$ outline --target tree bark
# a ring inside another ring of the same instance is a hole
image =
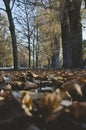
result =
[[[14,69],[17,70],[18,68],[18,57],[17,44],[15,30],[15,28],[12,16],[12,13],[10,7],[10,0],[3,0],[4,3],[6,8],[6,12],[8,17],[9,23],[9,27],[11,35],[12,40],[13,54],[13,55]]]
[[[38,28],[37,26],[37,30],[36,43],[36,68],[40,67],[39,66],[39,57],[38,59],[39,51],[39,47],[38,43],[39,45],[38,36]]]
[[[81,19],[80,12],[81,4],[81,0],[73,0],[72,7],[73,5],[73,9],[69,10],[69,14],[70,24],[71,36],[72,50],[72,58],[73,60],[72,67],[76,68],[81,67],[82,67],[83,62],[82,53],[82,32]]]
[[[70,25],[69,21],[68,12],[66,11],[65,10],[62,14],[61,31],[62,29],[62,41],[63,55],[63,67],[66,68],[71,68],[72,66],[72,45],[70,39],[71,32],[70,31]]]
[[[70,2],[66,0],[66,6],[65,4],[66,10],[63,15],[62,22],[62,37],[63,53],[63,67],[68,68],[72,68],[70,67],[77,68],[82,67],[83,60],[82,55],[82,35],[81,22],[80,24],[81,19],[80,14],[81,0],[72,0],[72,2]]]

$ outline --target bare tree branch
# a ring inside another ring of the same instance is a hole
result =
[[[0,10],[7,12],[6,11],[6,10],[2,8],[0,8]]]
[[[11,9],[12,10],[14,6],[15,2],[15,0],[13,0],[12,6]]]

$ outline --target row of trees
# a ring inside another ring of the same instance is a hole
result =
[[[82,53],[82,35],[81,14],[81,8],[82,0],[40,0],[15,0],[2,0],[5,6],[5,9],[1,9],[3,10],[7,13],[9,24],[9,28],[12,40],[13,56],[14,65],[14,69],[18,69],[18,43],[28,49],[29,61],[29,69],[31,65],[31,57],[33,60],[33,68],[35,64],[37,68],[42,62],[44,57],[46,60],[49,67],[54,67],[56,68],[61,66],[62,64],[62,57],[63,59],[63,67],[67,68],[74,67],[81,67],[83,62]],[[13,7],[16,8],[14,13],[13,11]],[[86,0],[84,0],[85,6],[86,4]],[[14,26],[14,22],[17,23]],[[12,17],[15,16],[15,19]],[[63,53],[63,58],[62,55],[62,51]],[[18,34],[17,38],[16,34]],[[34,65],[34,61],[36,62]]]
[[[13,66],[13,59],[12,56],[13,58],[12,50],[11,39],[10,34],[8,28],[8,24],[7,20],[5,16],[0,14],[0,67],[4,66],[5,67],[9,66]]]
[[[12,44],[11,36],[10,35],[7,17],[6,18],[5,14],[0,14],[0,67],[13,67],[13,57],[12,46],[11,42]],[[27,49],[19,45],[17,46],[18,48],[18,58],[19,58],[18,62],[18,66],[27,66],[28,65],[27,62]]]

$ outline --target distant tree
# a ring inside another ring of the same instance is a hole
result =
[[[45,57],[48,63],[48,66],[51,67],[57,68],[60,67],[61,64],[59,62],[60,60],[59,55],[60,55],[59,51],[61,47],[60,45],[61,45],[60,41],[61,33],[61,27],[59,21],[57,17],[58,17],[58,15],[52,8],[52,10],[49,8],[45,9],[40,7],[41,8],[39,8],[37,13],[38,13],[37,21],[36,21],[38,26],[39,32],[39,41],[40,45],[38,46],[40,46],[39,51],[41,56],[40,55],[40,60],[43,59],[42,57]]]
[[[0,66],[3,67],[4,65],[4,67],[8,66],[9,67],[13,65],[13,60],[12,49],[11,42],[11,38],[10,34],[8,30],[8,22],[6,16],[5,17],[2,13],[0,16]]]
[[[25,0],[21,0],[19,3],[19,6],[17,8],[17,12],[15,18],[16,16],[16,21],[18,25],[18,27],[16,28],[19,35],[19,39],[20,37],[22,41],[22,43],[24,46],[25,47],[28,49],[28,55],[29,53],[28,60],[29,58],[28,66],[30,69],[31,65],[31,52],[32,44],[31,46],[32,42],[32,38],[30,38],[35,36],[33,36],[34,34],[34,29],[35,31],[34,26],[35,26],[34,23],[34,10],[35,10],[33,5],[32,5],[30,1]]]
[[[19,58],[18,57],[19,61],[18,64],[19,62],[19,67],[21,68],[22,67],[27,68],[28,66],[28,60],[27,49],[22,46],[19,46],[18,56]]]

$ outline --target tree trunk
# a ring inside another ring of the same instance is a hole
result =
[[[71,68],[72,66],[72,45],[70,39],[70,35],[71,35],[69,22],[68,13],[67,11],[64,11],[62,15],[63,15],[62,18],[61,26],[62,32],[62,41],[63,55],[63,67],[66,68]]]
[[[8,17],[9,23],[9,27],[11,35],[12,40],[13,54],[13,55],[14,69],[17,70],[18,68],[18,57],[17,44],[15,30],[15,28],[13,20],[11,11],[10,6],[10,1],[8,0],[3,0],[6,8],[6,12]]]
[[[33,69],[35,66],[35,55],[34,51],[35,49],[34,50],[35,46],[35,41],[34,43],[35,39],[33,39]]]
[[[66,9],[67,10],[63,12],[62,22],[61,26],[62,24],[62,38],[63,54],[63,67],[68,68],[72,68],[70,67],[77,68],[82,66],[82,60],[83,62],[82,57],[82,33],[80,19],[81,21],[80,16],[80,12],[81,0],[72,0],[72,2],[70,2],[66,0],[66,6],[65,4]]]
[[[81,21],[80,13],[81,1],[82,0],[73,0],[73,5],[72,6],[74,7],[73,10],[69,10],[69,14],[70,24],[71,36],[72,50],[72,58],[73,60],[72,67],[76,68],[81,67],[82,67],[83,60],[82,55],[82,28],[80,20]]]
[[[30,69],[31,65],[31,53],[30,40],[30,35],[28,35],[28,43],[29,55],[29,61],[28,66]]]
[[[27,24],[28,37],[28,45],[29,57],[29,62],[28,60],[29,64],[28,62],[28,68],[32,67],[31,66],[31,46],[30,33],[29,21],[28,16],[27,7],[26,3],[24,3],[25,7],[25,12]]]
[[[51,66],[51,59],[49,58],[47,58],[48,63],[48,67],[50,70]]]
[[[38,28],[37,26],[37,30],[36,43],[36,68],[40,67],[39,66],[39,57],[38,59],[39,51],[39,47],[38,34]]]

